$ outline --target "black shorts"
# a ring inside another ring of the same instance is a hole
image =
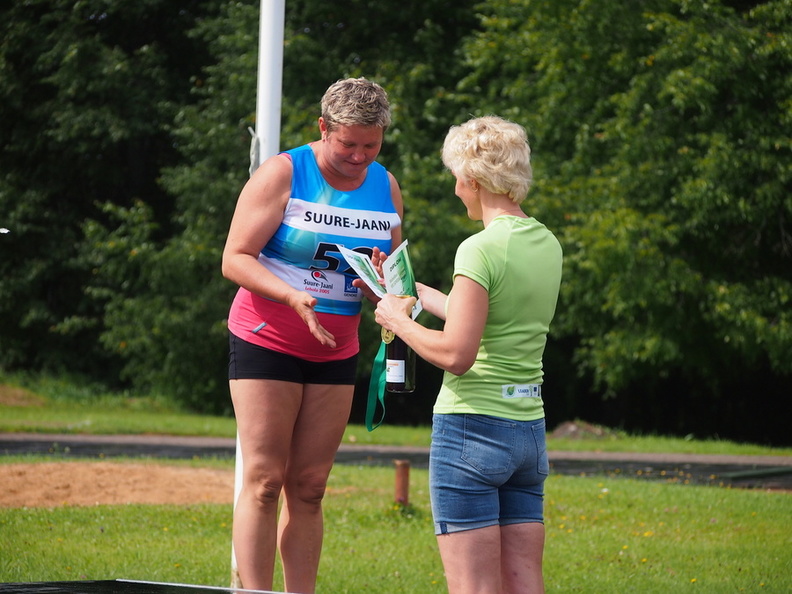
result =
[[[338,361],[318,362],[307,361],[294,356],[281,353],[244,341],[233,334],[229,334],[229,379],[263,379],[278,380],[306,384],[355,385],[358,355]]]

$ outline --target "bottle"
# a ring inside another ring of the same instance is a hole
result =
[[[386,390],[395,393],[412,393],[415,389],[415,368],[416,364],[415,353],[404,341],[390,331],[382,329],[382,338],[386,345]]]

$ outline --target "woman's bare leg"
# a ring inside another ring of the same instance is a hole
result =
[[[539,522],[508,525],[501,528],[501,565],[503,589],[503,594],[541,594],[545,593],[543,578],[542,567],[545,536],[545,526]]]
[[[293,430],[301,406],[303,385],[282,381],[245,379],[229,381],[236,417],[243,462],[242,484],[233,515],[233,539],[235,556],[240,579],[245,589],[272,590],[276,544],[278,503],[286,467]]]
[[[500,565],[501,547],[500,526],[492,526],[465,531],[438,535],[437,540],[444,568],[449,594],[496,594],[501,592],[501,573],[498,569]]]
[[[286,592],[314,593],[323,538],[322,500],[324,495],[328,476],[330,472],[349,417],[354,388],[350,385],[309,385],[305,385],[301,410],[295,423],[284,483],[284,501],[278,526],[278,544],[283,565]]]
[[[437,539],[450,594],[544,594],[542,567],[545,529],[542,523],[523,523],[503,527],[495,526],[443,535],[438,535]]]

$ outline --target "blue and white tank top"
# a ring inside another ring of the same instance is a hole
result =
[[[271,271],[294,288],[309,293],[317,298],[316,312],[356,316],[361,310],[362,292],[351,284],[357,275],[348,266],[338,250],[338,245],[370,255],[374,246],[389,254],[391,250],[391,231],[401,223],[392,201],[388,174],[383,166],[375,162],[368,167],[366,178],[360,187],[351,191],[340,191],[330,186],[322,176],[311,147],[306,145],[287,151],[293,162],[292,189],[282,224],[260,253],[259,261]]]

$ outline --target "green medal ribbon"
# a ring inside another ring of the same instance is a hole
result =
[[[385,415],[386,354],[386,343],[382,341],[373,363],[372,368],[369,386],[366,415],[366,426],[368,431],[371,432],[383,422]],[[382,409],[382,415],[377,423],[373,424],[374,416],[378,401]]]

